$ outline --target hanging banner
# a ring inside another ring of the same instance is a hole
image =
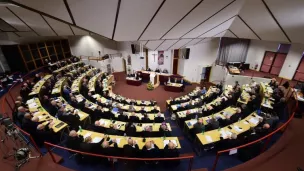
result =
[[[164,51],[158,51],[158,65],[164,65]]]

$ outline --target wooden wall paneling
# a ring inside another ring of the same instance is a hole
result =
[[[44,42],[44,43],[48,57],[49,61],[51,60],[50,56],[47,45],[46,46],[46,42]]]
[[[57,61],[59,60],[58,57],[58,56],[55,46],[54,42],[52,40],[52,44],[56,55]]]
[[[25,66],[27,70],[28,72],[29,70],[27,64],[25,60],[24,56],[20,47],[20,45],[18,45],[19,52],[23,60]]]
[[[29,44],[27,45],[28,47],[28,49],[31,55],[35,68],[37,68],[37,66],[34,58]]]
[[[40,57],[40,61],[41,60],[43,65],[44,65],[44,61],[40,52],[40,47],[39,49],[38,43],[36,43],[37,49]]]
[[[65,56],[64,48],[63,50],[62,40],[60,40],[60,44],[62,52],[62,54],[65,60],[66,57]]]

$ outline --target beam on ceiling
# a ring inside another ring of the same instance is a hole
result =
[[[239,38],[232,30],[228,29],[228,31],[229,31],[237,38]]]
[[[199,26],[213,17],[217,14],[219,13],[230,5],[236,1],[237,0],[234,0],[228,4],[212,15],[202,22],[190,30],[180,37],[181,38],[192,31],[193,30],[197,28]]]
[[[213,36],[210,37],[214,37],[228,30],[224,30],[218,33]]]
[[[118,18],[120,9],[121,1],[122,0],[118,0],[117,9],[116,13],[114,26],[112,36],[112,41],[114,38],[116,29],[117,23]]]
[[[199,2],[197,3],[199,4],[197,4],[185,15],[174,25],[159,39],[161,39],[166,35],[178,24],[187,16],[198,6],[204,1],[202,0]]]
[[[71,25],[69,25],[69,27],[71,31],[73,34],[74,36],[75,34],[72,28],[71,29]]]
[[[42,12],[30,7],[24,5],[16,2],[14,1],[10,1],[10,3],[23,8],[29,10],[33,12],[35,12],[42,15],[46,16],[55,20],[62,22],[66,24],[71,25],[71,23],[66,21],[53,16],[46,13]],[[91,32],[104,38],[108,40],[113,40],[109,38],[99,34],[91,31],[82,27],[78,26],[74,24],[72,24],[73,26],[82,30],[84,30],[88,32]]]
[[[136,40],[139,40],[146,30],[157,14],[165,2],[167,0],[163,0],[163,1],[160,5],[158,9],[156,11],[151,19],[143,31],[140,35],[138,39]]]
[[[13,26],[4,20],[5,19],[0,18],[0,20],[1,20],[12,28],[16,31],[18,31],[18,29],[17,29]]]
[[[43,16],[43,15],[40,14],[40,15],[46,23],[54,33],[58,36],[59,36],[56,32],[47,21]]]
[[[66,8],[72,21],[74,25],[76,25],[75,21],[69,6],[67,0],[63,0]]]
[[[265,1],[266,0],[262,0],[263,3],[268,11],[272,17],[273,19],[279,27],[285,36],[288,40],[290,43],[291,41],[291,40],[280,24],[275,17],[274,14],[273,14]]]
[[[158,45],[154,51],[164,43],[165,41],[165,40],[159,44],[159,46]]]
[[[208,32],[212,30],[226,22],[235,17],[237,17],[235,16],[237,15],[233,16],[222,22],[216,26],[208,30],[197,37],[195,38],[198,38]]]
[[[262,40],[260,36],[258,36],[258,34],[246,23],[240,15],[238,15],[238,17],[241,21],[242,20],[243,23],[256,35],[259,40]]]
[[[11,8],[5,7],[14,15],[21,21],[31,30],[36,34],[39,36],[41,36],[32,28],[23,20],[15,13],[10,9]]]

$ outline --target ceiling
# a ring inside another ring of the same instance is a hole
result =
[[[148,48],[154,50],[163,50],[179,48],[204,42],[204,41],[214,37],[227,37],[253,39],[269,41],[276,41],[284,43],[304,43],[304,0],[14,0],[9,3],[4,4],[0,4],[0,31],[6,33],[8,38],[13,39],[42,36],[59,36],[96,34],[108,39],[116,41],[135,41],[143,43]]]

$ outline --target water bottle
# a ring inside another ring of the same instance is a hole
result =
[[[241,116],[238,120],[239,123],[241,120]]]
[[[221,127],[218,127],[218,131],[222,130],[221,129]]]
[[[197,120],[198,119],[198,115],[195,115],[195,119]]]
[[[82,132],[83,131],[81,126],[79,126],[79,132]]]

